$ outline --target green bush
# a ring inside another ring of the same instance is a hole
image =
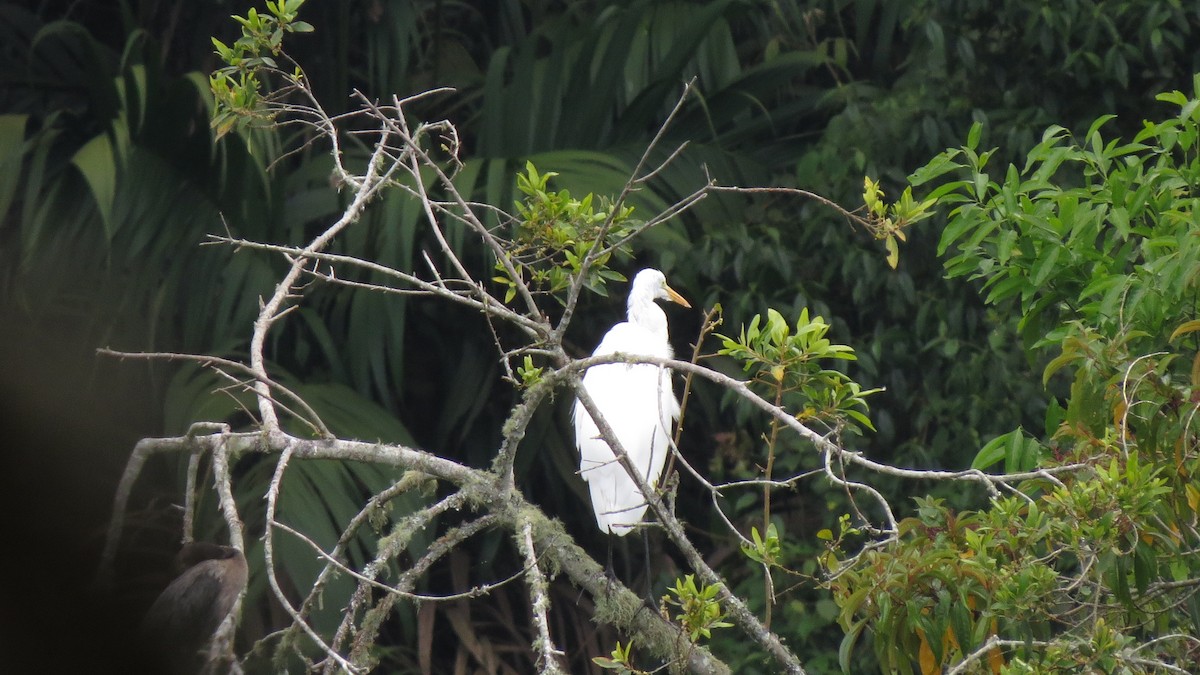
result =
[[[979,150],[981,127],[973,127],[965,147],[944,152],[910,176],[949,216],[939,245],[950,277],[978,280],[986,303],[1014,319],[1029,355],[1049,354],[1042,384],[1065,378],[1070,392],[1050,405],[1039,442],[1016,432],[981,449],[974,466],[988,468],[1005,459],[1006,469],[1030,471],[984,509],[955,512],[937,499],[919,499],[917,515],[902,522],[897,540],[849,561],[837,550],[827,561],[840,572],[832,584],[846,634],[844,654],[868,631],[881,666],[891,671],[932,673],[971,657],[978,672],[1165,672],[1195,664],[1200,618],[1198,532],[1200,451],[1195,418],[1200,406],[1200,356],[1197,351],[1200,266],[1200,75],[1192,98],[1177,91],[1158,97],[1178,109],[1175,117],[1149,122],[1130,141],[1103,137],[1104,115],[1078,139],[1058,125],[1048,128],[1022,165],[993,166],[993,152]]]

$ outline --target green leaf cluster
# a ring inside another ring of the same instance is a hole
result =
[[[781,556],[781,544],[776,525],[771,523],[767,526],[765,536],[761,534],[757,527],[751,527],[752,543],[742,542],[741,547],[742,553],[755,562],[769,567],[779,565]]]
[[[315,30],[311,24],[295,19],[305,0],[266,0],[267,13],[261,14],[254,8],[250,8],[245,16],[231,16],[241,26],[241,36],[229,46],[215,37],[210,38],[217,54],[225,66],[213,72],[210,78],[210,87],[216,102],[212,124],[219,138],[235,128],[244,128],[254,122],[269,122],[274,118],[262,97],[262,69],[279,70],[276,58],[280,56],[283,37],[288,33],[306,33]],[[290,75],[296,82],[304,76],[298,65]]]
[[[616,642],[615,647],[609,657],[598,656],[592,659],[593,663],[603,669],[615,671],[619,675],[643,675],[646,671],[638,669],[632,665],[631,651],[635,640],[631,639],[623,646],[620,641]]]
[[[992,650],[976,663],[986,672],[1155,672],[1155,664],[1194,663],[1189,636],[1200,632],[1200,562],[1193,553],[1200,544],[1200,489],[1200,431],[1194,422],[1200,409],[1200,356],[1193,332],[1200,299],[1200,195],[1200,79],[1197,75],[1194,95],[1171,92],[1158,98],[1176,108],[1174,116],[1145,122],[1130,142],[1102,135],[1112,116],[1102,116],[1078,139],[1057,125],[1048,129],[1022,163],[993,168],[994,151],[980,151],[982,127],[974,126],[964,147],[944,152],[911,176],[948,215],[940,243],[948,275],[979,281],[985,303],[1012,313],[1030,356],[1048,355],[1041,382],[1054,389],[1065,375],[1064,404],[1054,401],[1046,411],[1045,436],[1032,439],[1022,429],[997,437],[980,449],[971,467],[983,470],[1003,461],[1006,472],[1036,472],[984,509],[956,512],[936,498],[917,499],[917,514],[901,522],[897,541],[854,558],[835,547],[828,561],[844,630],[843,653],[848,654],[868,631],[881,666],[898,672],[935,673],[977,651],[991,636],[1026,644],[1025,648]]]
[[[847,361],[856,359],[852,347],[831,342],[826,336],[831,327],[820,316],[810,317],[806,307],[801,312],[793,328],[776,309],[768,309],[766,316],[756,314],[736,338],[718,334],[723,346],[717,353],[741,361],[744,372],[752,373],[754,383],[788,398],[797,411],[794,416],[801,421],[819,421],[832,427],[839,427],[847,420],[873,430],[870,420],[864,412],[867,408],[866,397],[881,390],[863,388],[843,372],[824,367],[820,361],[828,359]]]
[[[523,360],[522,364],[517,367],[516,373],[520,381],[521,386],[528,388],[533,386],[542,380],[544,372],[544,367],[538,367],[534,365],[532,356],[526,355]]]
[[[628,257],[630,251],[627,240],[637,224],[631,219],[634,207],[615,204],[607,197],[595,198],[590,192],[581,199],[574,199],[566,188],[555,192],[549,188],[549,180],[559,174],[553,171],[540,173],[531,161],[527,161],[524,173],[517,174],[516,188],[526,198],[514,204],[517,217],[514,235],[506,250],[508,261],[534,292],[550,294],[563,304],[567,299],[562,294],[583,271],[583,264],[589,253],[593,256],[584,278],[584,287],[607,296],[605,284],[609,281],[624,281],[625,277],[607,266],[615,253]],[[517,281],[509,277],[504,265],[497,261],[494,281],[506,287],[505,302],[510,302],[516,295]]]
[[[972,469],[986,469],[1003,460],[1003,469],[1005,473],[1013,473],[1031,471],[1037,468],[1043,452],[1041,444],[1035,439],[1024,434],[1021,428],[1012,432],[997,436],[982,447],[976,455],[971,465]]]
[[[875,653],[883,667],[900,672],[938,672],[978,649],[993,635],[1012,640],[1060,641],[1088,645],[1088,659],[1096,658],[1098,621],[1106,621],[1135,635],[1178,629],[1194,620],[1174,611],[1176,599],[1155,590],[1156,584],[1185,582],[1195,574],[1195,563],[1189,563],[1176,525],[1179,514],[1169,498],[1171,491],[1165,478],[1133,456],[1123,463],[1115,459],[1054,486],[1048,480],[1024,484],[1021,490],[1040,495],[1033,501],[1015,495],[999,499],[987,510],[956,513],[936,498],[917,498],[918,514],[901,522],[899,542],[887,549],[869,552],[831,584],[841,610],[840,621],[846,633],[841,651],[849,655],[867,627],[873,633]],[[1088,605],[1105,607],[1094,616],[1079,616]],[[832,571],[840,564],[837,554],[827,559]],[[1055,665],[1042,672],[1073,672]],[[1004,662],[998,651],[993,663]]]
[[[902,193],[899,201],[889,204],[883,200],[884,194],[878,182],[866,176],[864,182],[863,198],[869,219],[868,223],[874,236],[884,241],[887,252],[888,266],[895,270],[899,261],[899,243],[907,240],[905,229],[916,223],[933,215],[928,209],[936,202],[933,198],[916,203],[912,194],[912,186],[907,186]]]
[[[675,617],[692,642],[711,638],[712,629],[733,626],[724,620],[725,615],[718,599],[722,586],[703,584],[697,586],[694,575],[689,574],[676,581],[674,586],[668,589],[669,593],[662,598],[662,612],[667,615],[669,605],[677,608]]]

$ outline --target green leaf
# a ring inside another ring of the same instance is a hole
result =
[[[22,175],[21,166],[22,162],[27,115],[0,115],[0,222],[2,222],[10,207],[19,179]]]
[[[1005,457],[1005,451],[1007,444],[1016,432],[1012,432],[998,436],[983,446],[978,452],[971,465],[972,469],[982,470],[992,466]]]
[[[1092,123],[1084,137],[1086,139],[1091,140],[1094,135],[1098,134],[1100,128],[1104,126],[1108,122],[1116,118],[1116,114],[1104,114],[1099,117]]]
[[[1057,271],[1056,263],[1063,249],[1062,247],[1056,245],[1049,253],[1040,257],[1034,265],[1032,271],[1032,282],[1035,287],[1041,288],[1047,279]]]
[[[909,183],[914,186],[919,186],[954,170],[962,168],[962,165],[953,160],[958,156],[959,150],[948,150],[938,155],[924,166],[918,169],[908,176]]]
[[[982,123],[979,121],[974,121],[968,133],[967,143],[967,147],[973,150],[977,148],[980,140],[982,129]]]
[[[841,668],[844,673],[851,673],[851,657],[855,645],[859,637],[867,623],[867,619],[863,618],[853,625],[845,634],[840,644],[838,652],[838,661]]]
[[[1022,458],[1024,450],[1024,436],[1019,429],[1009,434],[1008,442],[1005,446],[1005,471],[1009,473],[1021,470]]]
[[[868,416],[858,410],[848,409],[843,411],[847,415],[864,426],[866,428],[872,431],[878,431],[875,427]],[[863,392],[863,394],[878,392],[883,390],[880,389],[873,392]]]
[[[989,175],[984,172],[977,172],[973,177],[974,196],[977,200],[982,202],[987,197],[987,193],[989,180]]]
[[[1139,541],[1134,551],[1133,566],[1135,585],[1139,593],[1145,593],[1151,582],[1158,576],[1158,562],[1154,547]]]
[[[115,232],[116,226],[112,219],[113,205],[116,189],[117,164],[108,135],[101,134],[94,137],[78,150],[72,159],[72,163],[83,175],[90,189],[102,219],[107,237],[111,239]]]
[[[211,38],[212,43],[216,49],[218,54],[224,62],[229,63],[233,55],[233,50],[226,45],[221,41],[215,37]]]
[[[1042,379],[1043,387],[1047,386],[1051,377],[1062,368],[1080,358],[1078,354],[1073,351],[1065,351],[1050,361],[1044,369]]]

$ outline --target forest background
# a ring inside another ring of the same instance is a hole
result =
[[[457,123],[482,200],[511,205],[516,176],[529,160],[575,194],[614,194],[690,78],[699,92],[667,134],[690,147],[654,183],[649,203],[671,203],[709,174],[732,184],[790,186],[815,192],[852,209],[862,203],[863,176],[873,176],[894,197],[912,172],[982,122],[983,146],[1000,148],[993,162],[1019,161],[1053,123],[1082,134],[1099,115],[1114,113],[1108,132],[1130,136],[1171,109],[1154,95],[1190,86],[1200,66],[1200,11],[1185,2],[987,2],[967,0],[780,2],[375,2],[306,4],[304,18],[318,29],[290,43],[324,104],[337,113],[351,91],[406,95],[446,84],[458,93],[424,105]],[[16,653],[44,667],[85,654],[116,660],[173,554],[170,519],[158,518],[177,489],[180,467],[164,463],[147,482],[123,600],[114,604],[86,594],[120,472],[136,439],[184,432],[192,419],[237,418],[236,405],[211,394],[214,381],[200,368],[122,363],[96,356],[97,347],[239,355],[260,297],[274,284],[271,261],[200,244],[206,234],[227,230],[264,241],[291,241],[342,210],[326,154],[304,149],[271,165],[232,135],[218,144],[209,125],[208,73],[220,66],[209,38],[231,31],[228,16],[247,9],[233,2],[145,2],[0,3],[0,164],[0,387],[7,433],[3,484],[11,553],[3,557],[13,599],[3,605]],[[1048,356],[1029,350],[1012,315],[984,303],[971,285],[945,279],[938,218],[910,231],[896,270],[889,266],[883,244],[824,205],[787,196],[720,195],[639,239],[626,273],[653,264],[698,308],[721,302],[730,331],[771,306],[790,318],[806,308],[829,319],[836,341],[856,347],[853,379],[886,390],[870,400],[874,431],[854,440],[855,448],[887,463],[918,468],[964,468],[987,442],[1018,427],[1040,433],[1053,392],[1041,385]],[[475,467],[486,465],[511,401],[489,334],[460,330],[465,318],[422,299],[348,293],[322,290],[277,339],[276,360],[330,424],[348,435],[413,443]],[[539,416],[527,442],[541,449],[518,462],[518,480],[592,552],[603,551],[574,472],[572,443],[561,412]],[[700,393],[682,443],[715,478],[753,475],[758,431],[732,402]],[[784,597],[772,625],[817,673],[836,668],[839,606],[812,583]],[[799,571],[814,575],[823,545],[815,536],[846,509],[835,487],[812,482],[774,506]],[[345,245],[402,266],[425,250],[410,204],[385,198]],[[572,340],[582,356],[622,310],[618,292],[584,301]],[[934,494],[956,507],[979,507],[984,495],[952,485],[897,484],[878,487],[898,497]],[[308,507],[335,514],[355,503],[340,474],[313,470],[325,500]],[[490,634],[515,621],[497,605],[475,627]],[[257,139],[275,158],[291,147],[285,132]],[[715,541],[707,553],[720,562],[738,554],[737,543]],[[679,504],[699,511],[705,497],[683,490]],[[761,595],[761,584],[747,573],[739,593]],[[693,338],[673,323],[679,354]],[[757,513],[752,499],[734,511]]]

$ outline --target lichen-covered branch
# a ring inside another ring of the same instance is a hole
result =
[[[547,581],[539,568],[538,555],[533,540],[531,523],[525,522],[515,537],[518,547],[526,562],[526,583],[529,589],[531,614],[537,631],[537,636],[534,641],[534,650],[538,655],[538,666],[540,675],[560,675],[564,672],[559,663],[559,659],[564,653],[555,646],[550,634],[548,617],[549,605],[549,589]]]
[[[646,611],[639,598],[622,585],[605,579],[602,567],[586,554],[560,526],[531,504],[516,490],[502,491],[493,472],[470,468],[433,454],[405,446],[338,439],[302,439],[283,433],[271,434],[221,431],[211,435],[147,439],[138,443],[126,467],[114,506],[115,510],[104,548],[112,551],[97,574],[102,578],[112,578],[112,559],[121,539],[129,493],[150,456],[197,451],[231,456],[288,453],[288,462],[277,465],[277,472],[291,462],[322,459],[373,463],[419,472],[454,485],[487,514],[456,530],[418,564],[406,572],[410,581],[391,584],[406,588],[463,538],[488,527],[502,527],[515,534],[528,525],[540,561],[562,572],[571,582],[595,598],[598,608],[597,619],[639,636],[644,649],[664,660],[686,663],[691,671],[699,673],[728,673],[728,668],[704,649],[692,644],[672,625],[655,612]],[[439,502],[442,512],[461,502],[454,498]],[[327,667],[335,671],[344,665],[331,655]],[[303,605],[292,615],[303,622]],[[335,649],[331,652],[356,665]]]

